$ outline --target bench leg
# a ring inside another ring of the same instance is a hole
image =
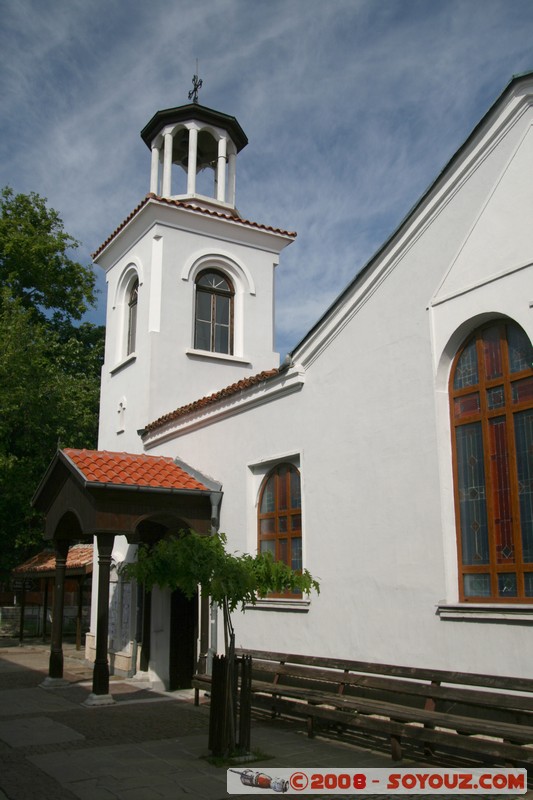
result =
[[[437,709],[437,704],[435,699],[431,697],[427,697],[425,702],[424,709],[428,711],[435,712]],[[424,752],[425,756],[429,757],[433,757],[435,754],[435,750],[434,746],[424,741]],[[431,681],[431,687],[440,687],[440,681]],[[423,726],[431,730],[435,728],[435,725],[431,723],[427,723]]]
[[[195,688],[194,699],[194,704],[195,706],[199,706],[199,689],[197,688]]]
[[[435,757],[435,746],[428,742],[423,742],[424,752],[425,757]],[[435,727],[433,724],[426,724],[424,727],[431,730]]]
[[[391,749],[391,754],[392,760],[397,761],[402,760],[402,755],[401,740],[400,736],[391,735],[390,739]]]
[[[435,756],[436,750],[435,752],[435,748],[432,744],[428,744],[428,742],[424,743],[424,755],[429,758],[431,758]]]
[[[311,715],[306,718],[307,732],[309,738],[314,738],[314,719]]]

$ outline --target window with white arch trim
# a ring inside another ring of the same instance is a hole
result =
[[[196,279],[195,322],[194,345],[195,349],[229,355],[233,355],[234,297],[235,293],[233,285],[227,275],[216,269],[205,269],[200,272]]]
[[[533,603],[533,349],[530,339],[521,327],[509,320],[501,319],[477,329],[460,348],[453,362],[449,389],[450,395],[460,600],[467,602],[498,602]]]

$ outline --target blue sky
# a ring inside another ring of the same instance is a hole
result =
[[[403,218],[515,74],[533,69],[533,1],[523,0],[149,0],[0,0],[0,182],[19,192],[38,191],[62,215],[66,230],[83,243],[76,256],[83,263],[149,191],[150,155],[138,133],[157,110],[186,103],[197,60],[203,84],[200,103],[237,117],[250,142],[237,161],[237,207],[245,218],[299,232],[297,240],[283,254],[277,273],[277,348],[283,353],[292,349]],[[99,275],[100,302],[90,319],[103,322],[106,284]]]

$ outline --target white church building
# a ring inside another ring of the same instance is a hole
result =
[[[236,119],[194,103],[156,113],[140,134],[151,152],[150,193],[93,255],[96,264],[105,270],[108,288],[106,352],[102,380],[99,450],[104,461],[122,453],[174,463],[209,500],[209,523],[227,534],[230,551],[269,551],[295,568],[306,567],[320,582],[320,595],[268,597],[234,618],[237,646],[436,668],[529,677],[533,660],[533,206],[533,74],[515,77],[401,224],[280,366],[274,347],[274,272],[283,268],[283,251],[296,234],[246,219],[237,209],[235,190],[238,154],[248,141]],[[116,670],[148,672],[155,684],[182,685],[172,678],[173,649],[183,648],[192,673],[198,659],[221,649],[215,610],[197,600],[190,609],[173,614],[171,593],[154,589],[149,604],[113,567],[136,556],[135,536],[114,538],[111,566],[110,659]],[[165,533],[178,523],[192,526],[193,515],[179,509],[154,519]],[[97,636],[95,591],[92,628],[87,640],[87,655],[93,659]],[[63,461],[89,458],[66,450]],[[204,172],[213,176],[211,196],[207,194]],[[138,653],[146,645],[143,665]]]

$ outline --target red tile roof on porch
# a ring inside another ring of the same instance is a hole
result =
[[[208,488],[175,463],[172,458],[168,457],[105,451],[77,450],[68,448],[63,450],[64,455],[71,461],[87,482],[101,484],[110,484],[118,486],[133,486],[181,490],[195,490],[208,491]]]
[[[17,567],[13,570],[13,574],[29,574],[54,573],[56,559],[54,550],[44,550]],[[67,575],[70,570],[83,571],[87,572],[92,570],[93,560],[93,544],[78,544],[70,547],[68,552],[66,565]]]

